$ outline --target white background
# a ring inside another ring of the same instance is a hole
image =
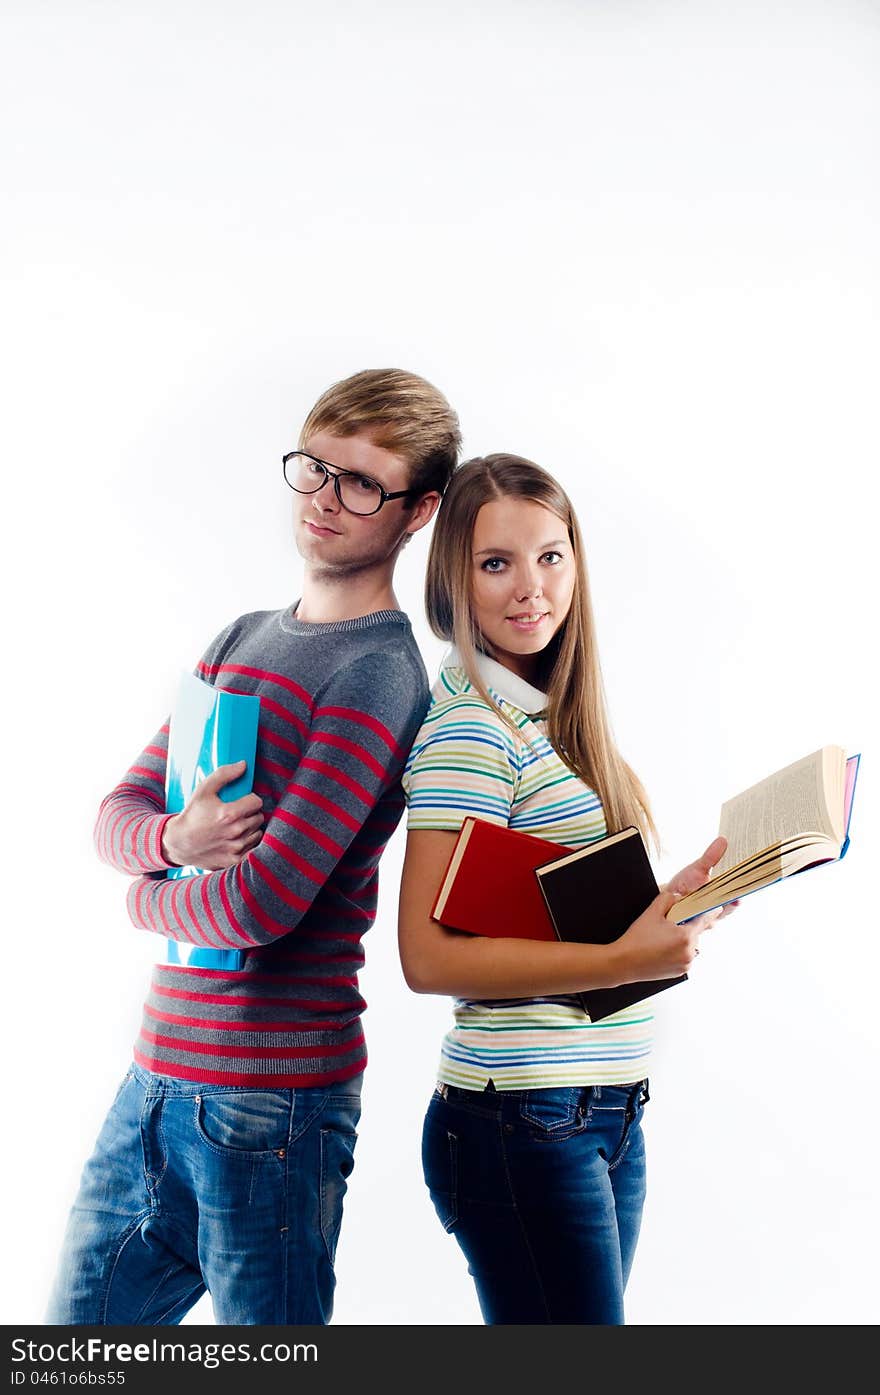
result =
[[[877,858],[876,536],[879,6],[871,3],[605,3],[517,0],[411,6],[391,3],[46,3],[6,0],[0,63],[4,126],[4,408],[5,726],[4,1222],[3,1321],[40,1321],[75,1181],[129,1057],[156,943],[126,923],[123,879],[96,861],[90,840],[95,808],[166,714],[179,673],[234,614],[293,601],[300,576],[279,460],[319,391],[361,367],[405,366],[434,380],[460,410],[467,454],[508,448],[553,470],[574,496],[586,537],[610,707],[619,744],[651,791],[664,840],[663,873],[693,858],[713,836],[722,799],[827,741],[864,753],[848,859],[755,897],[710,936],[689,985],[657,999],[658,1040],[648,1112],[649,1198],[628,1304],[634,1324],[865,1323],[875,1321],[878,919],[868,871]],[[363,1126],[338,1256],[338,1323],[479,1323],[462,1255],[437,1224],[421,1181],[418,1136],[449,1004],[406,991],[394,948],[402,828],[389,845],[363,984],[370,1055]],[[423,534],[401,561],[398,590],[432,672],[442,651],[422,621]],[[189,1320],[211,1321],[207,1299]]]

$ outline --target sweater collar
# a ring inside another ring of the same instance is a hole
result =
[[[545,711],[548,705],[548,695],[535,687],[490,657],[478,651],[476,655],[477,671],[487,686],[503,699],[518,707],[528,715],[534,716]],[[464,668],[463,660],[454,645],[442,659],[441,668]]]
[[[278,613],[280,627],[287,633],[304,636],[320,636],[336,632],[360,631],[383,624],[390,623],[409,625],[408,617],[403,611],[386,609],[374,611],[362,616],[330,622],[307,622],[297,618],[296,611],[299,604],[299,598],[292,607],[288,607]]]

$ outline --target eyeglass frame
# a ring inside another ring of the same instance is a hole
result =
[[[282,466],[285,483],[294,491],[306,497],[316,494],[324,487],[329,480],[333,480],[334,491],[341,508],[357,517],[374,517],[388,501],[416,494],[416,490],[410,489],[398,491],[386,491],[378,480],[364,472],[345,469],[332,464],[301,450],[294,450],[282,456]],[[381,497],[377,507],[369,513],[358,513],[347,506],[342,499],[339,481],[342,476],[353,476],[367,480],[379,490]],[[289,483],[286,472],[287,461],[297,457],[304,458],[320,466],[324,473],[324,480],[313,490],[302,490]]]

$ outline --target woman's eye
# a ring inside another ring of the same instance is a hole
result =
[[[557,565],[562,559],[562,554],[556,551],[551,551],[544,554],[541,560],[548,560],[553,559],[550,565]]]
[[[481,566],[481,570],[487,571],[491,574],[496,574],[504,567],[504,559],[496,557],[485,559]]]

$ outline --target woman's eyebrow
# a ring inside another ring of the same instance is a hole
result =
[[[489,555],[509,557],[513,554],[510,550],[502,547],[488,548],[482,549],[474,553],[475,556]],[[567,545],[567,539],[556,539],[544,543],[534,550],[541,552]]]

